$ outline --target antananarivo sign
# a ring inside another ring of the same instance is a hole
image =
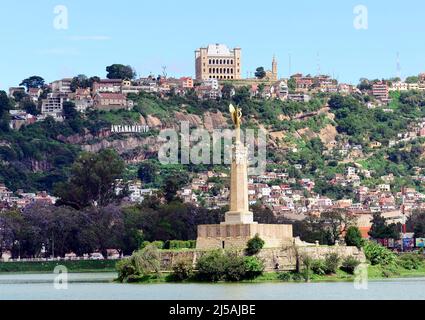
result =
[[[145,133],[149,132],[150,129],[149,126],[145,125],[112,125],[111,128],[111,132],[114,133]]]

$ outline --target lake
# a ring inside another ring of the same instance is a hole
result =
[[[352,283],[341,282],[335,283],[274,283],[236,284],[170,284],[166,283],[156,284],[122,284],[110,282],[116,277],[115,273],[83,273],[79,274],[69,274],[68,290],[56,290],[53,283],[55,275],[51,274],[0,274],[0,300],[86,300],[90,299],[101,300],[219,300],[310,300],[314,299],[335,300],[346,299],[350,300],[391,299],[403,300],[420,299],[425,299],[425,278],[392,279],[390,280],[370,281],[367,290],[357,290]]]

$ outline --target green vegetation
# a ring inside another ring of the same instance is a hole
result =
[[[349,274],[354,274],[356,269],[361,263],[355,257],[351,256],[344,258],[341,266],[341,270],[342,270]]]
[[[69,272],[79,273],[80,272],[114,272],[115,268],[116,260],[79,260],[77,261],[51,261],[29,262],[0,262],[0,273],[23,273],[44,272],[49,273],[53,272],[54,268],[59,265],[64,266],[68,269]]]
[[[118,273],[118,280],[122,282],[136,282],[141,279],[146,279],[146,277],[150,278],[150,276],[158,276],[160,269],[160,257],[158,249],[153,245],[149,245],[143,249],[136,252],[129,258],[124,259],[118,262],[116,266]]]
[[[249,256],[253,256],[259,253],[264,246],[265,245],[265,241],[260,238],[258,234],[256,234],[254,238],[250,239],[247,244],[246,253]]]
[[[355,246],[360,249],[363,243],[362,236],[360,230],[355,226],[350,226],[347,230],[345,237],[345,241],[347,246]]]
[[[216,282],[224,280],[225,281],[231,281],[250,280],[254,279],[262,274],[264,270],[264,265],[262,261],[255,257],[245,257],[236,252],[229,251],[224,253],[223,251],[219,250],[204,254],[198,259],[196,267],[197,271],[196,278],[202,281]]]
[[[386,248],[378,244],[368,241],[370,242],[366,242],[363,248],[367,259],[372,265],[383,265],[381,266],[395,265],[397,262],[397,258],[396,254],[395,254]]]

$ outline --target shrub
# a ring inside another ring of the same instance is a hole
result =
[[[223,279],[225,269],[224,260],[224,254],[220,249],[215,251],[209,252],[203,255],[198,259],[197,264],[197,271],[198,269],[197,275],[200,280],[206,281],[215,282],[219,281]]]
[[[420,268],[423,264],[423,258],[421,255],[412,253],[410,254],[404,254],[399,257],[399,265],[405,269],[410,270],[416,270]]]
[[[143,249],[152,243],[149,241],[143,241],[140,247],[140,249]]]
[[[128,278],[136,273],[135,271],[136,271],[135,267],[132,263],[131,258],[126,258],[128,259],[123,259],[117,262],[116,267],[116,269],[118,273],[118,280],[121,282],[127,281]]]
[[[350,227],[349,227],[345,236],[345,241],[347,246],[356,246],[357,248],[361,248],[363,241],[362,236],[360,231],[357,227],[353,226],[352,226]]]
[[[240,255],[236,252],[229,252],[225,254],[224,259],[225,268],[223,276],[224,280],[232,282],[239,281],[243,279],[245,275],[245,272],[244,257]]]
[[[325,275],[326,273],[326,265],[324,260],[313,260],[311,266],[311,270],[312,270],[314,274],[319,275]]]
[[[140,249],[143,249],[150,245],[152,245],[156,247],[156,248],[160,250],[164,249],[166,245],[165,245],[163,241],[157,241],[151,242],[147,241],[143,241],[141,245]]]
[[[265,241],[260,238],[258,234],[256,234],[254,238],[250,239],[247,244],[246,253],[248,256],[252,256],[255,255],[260,252],[260,250],[264,247]]]
[[[131,256],[132,262],[136,269],[136,273],[140,275],[144,275],[152,273],[159,273],[160,269],[160,257],[157,246],[152,244],[143,249],[136,252]]]
[[[154,245],[148,245],[143,249],[136,252],[129,258],[121,260],[116,264],[116,268],[118,272],[118,280],[122,282],[129,282],[133,279],[149,275],[153,273],[158,274],[160,270],[160,258],[158,250]]]
[[[216,250],[205,254],[198,259],[197,266],[198,271],[197,274],[198,279],[204,281],[216,282],[221,280],[230,281],[250,280],[254,279],[262,274],[264,270],[264,265],[262,261],[256,257],[245,257],[236,252],[230,252],[224,253],[220,250]]]
[[[301,273],[300,273],[296,272],[298,273],[293,273],[292,276],[292,280],[297,281],[297,282],[305,280],[305,275]]]
[[[309,281],[310,277],[311,268],[313,263],[313,259],[307,255],[303,255],[302,257],[301,255],[301,260],[304,267],[304,268],[300,274],[306,281]]]
[[[191,259],[179,259],[174,263],[173,268],[173,272],[171,276],[173,280],[178,281],[183,281],[188,279],[192,277],[193,275],[193,264]]]
[[[258,277],[263,274],[265,268],[264,263],[264,262],[257,257],[245,257],[244,260],[244,268],[245,270],[244,279],[251,280],[252,280]]]
[[[332,253],[327,255],[326,256],[324,261],[325,267],[325,273],[329,275],[330,274],[335,274],[339,266],[340,262],[340,258],[338,254],[336,253]]]
[[[290,281],[292,277],[291,273],[287,272],[279,272],[277,276],[278,279],[285,282],[289,282]]]
[[[164,249],[164,242],[162,241],[155,241],[151,243],[153,244],[152,245],[156,247],[156,248],[160,250]]]
[[[342,270],[350,274],[354,274],[355,270],[361,263],[361,262],[354,257],[353,256],[349,256],[344,259],[342,263],[341,270]]]
[[[395,265],[397,261],[397,256],[392,252],[386,248],[378,244],[369,241],[365,243],[364,247],[364,252],[369,262],[373,265],[379,265],[377,264],[386,265]]]

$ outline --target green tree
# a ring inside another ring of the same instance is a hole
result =
[[[265,78],[266,74],[265,69],[264,71],[264,67],[259,67],[256,69],[255,76],[256,78],[261,79]]]
[[[247,243],[246,253],[248,256],[252,256],[258,254],[264,246],[265,245],[265,241],[264,240],[260,238],[258,234],[256,234],[254,238],[250,239]]]
[[[405,82],[408,83],[418,83],[419,81],[419,77],[417,76],[410,76],[406,78]]]
[[[106,67],[107,74],[107,78],[110,79],[123,79],[121,80],[128,79],[133,79],[137,76],[135,72],[131,66],[127,66],[120,64],[113,64],[113,65]]]
[[[28,90],[31,88],[41,88],[44,86],[45,82],[43,78],[39,76],[32,76],[28,78],[23,80],[20,84],[20,86],[25,86],[27,89]]]
[[[20,107],[28,113],[35,116],[39,114],[40,113],[38,110],[37,106],[34,102],[27,100],[23,100],[20,105],[22,106]]]
[[[347,230],[345,237],[345,241],[347,246],[355,246],[359,248],[361,247],[362,243],[362,236],[360,230],[355,226],[350,226]]]
[[[155,182],[159,168],[159,167],[158,163],[150,160],[149,160],[140,164],[138,171],[138,176],[140,180],[147,184]]]
[[[414,232],[416,238],[424,238],[425,236],[425,211],[421,210],[415,210],[412,214],[408,219],[406,224],[408,232]]]
[[[373,239],[400,239],[401,225],[402,224],[397,224],[393,223],[388,225],[385,218],[379,213],[373,215],[371,231],[370,229],[369,234]]]
[[[72,167],[71,172],[71,176],[68,182],[57,185],[56,193],[60,198],[60,203],[66,204],[79,209],[96,204],[100,206],[105,206],[117,199],[117,196],[115,192],[116,180],[122,177],[125,165],[124,162],[118,154],[113,150],[109,149],[105,149],[96,154],[84,152],[77,160]]]

